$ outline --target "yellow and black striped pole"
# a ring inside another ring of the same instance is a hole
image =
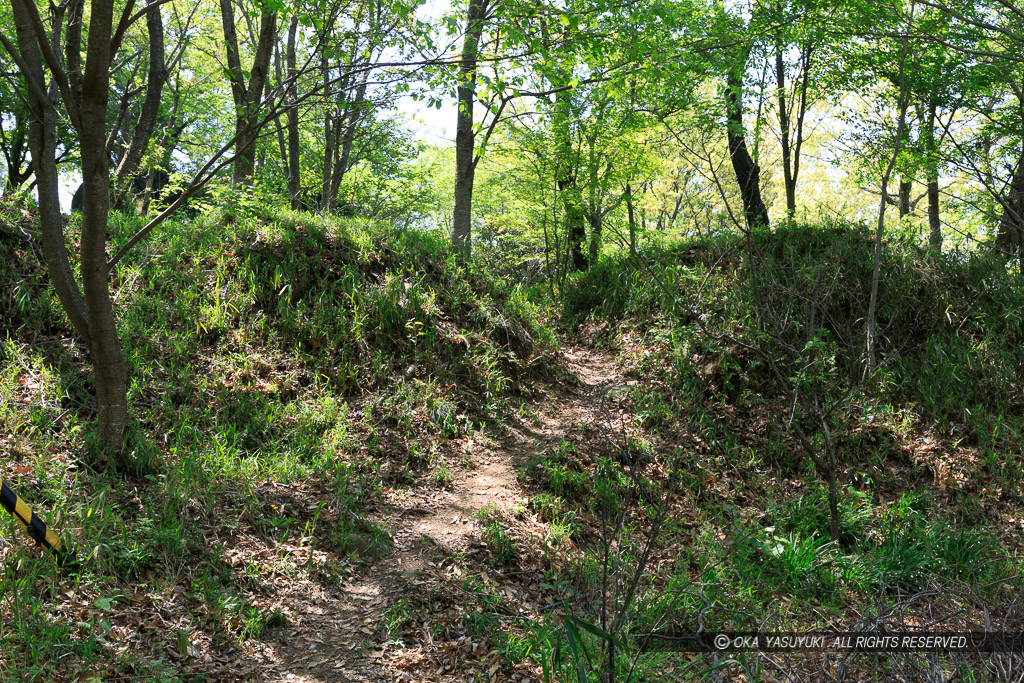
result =
[[[59,567],[71,567],[77,564],[74,553],[63,549],[61,539],[0,477],[0,507],[12,514],[28,534],[32,538],[41,546],[51,551],[51,556]]]

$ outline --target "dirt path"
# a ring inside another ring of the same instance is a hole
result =
[[[511,602],[537,603],[543,597],[529,595],[530,572],[542,576],[536,562],[522,562],[516,572],[493,567],[481,538],[480,510],[493,505],[521,538],[542,538],[549,530],[534,515],[525,513],[528,499],[517,475],[531,453],[539,453],[606,420],[620,421],[623,416],[611,390],[627,385],[610,353],[571,347],[563,351],[572,376],[549,388],[549,393],[526,410],[527,418],[517,416],[500,438],[473,437],[456,440],[456,454],[465,466],[446,488],[415,489],[390,501],[394,508],[378,520],[392,530],[393,552],[373,563],[367,571],[359,571],[341,586],[296,579],[282,584],[286,594],[274,597],[286,610],[288,624],[271,630],[263,639],[265,647],[259,658],[268,663],[259,674],[270,681],[441,681],[482,680],[524,682],[538,679],[528,668],[511,669],[499,654],[490,650],[469,631],[451,624],[452,609],[459,614],[472,599],[460,585],[471,573],[483,592],[509,597]]]

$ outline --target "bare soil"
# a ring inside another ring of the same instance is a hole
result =
[[[524,663],[512,668],[490,638],[464,626],[480,595],[464,590],[463,581],[470,575],[482,585],[482,592],[499,598],[513,618],[550,608],[552,600],[541,587],[544,566],[559,561],[544,551],[547,525],[527,510],[527,494],[517,475],[528,457],[582,431],[628,420],[609,390],[627,383],[610,353],[582,348],[564,349],[568,375],[548,388],[548,394],[532,403],[494,438],[475,436],[453,441],[449,460],[462,465],[446,488],[416,488],[393,494],[377,520],[392,532],[393,550],[369,564],[354,566],[352,575],[339,585],[296,577],[281,582],[280,591],[264,602],[263,609],[280,609],[288,623],[267,631],[253,649],[250,670],[222,673],[261,680],[301,682],[328,681],[537,681],[540,671]],[[512,567],[495,566],[481,537],[480,510],[494,505],[516,542],[521,556]],[[405,626],[389,629],[389,620],[397,611],[407,620]]]

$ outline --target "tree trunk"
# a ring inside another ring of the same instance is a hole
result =
[[[327,144],[330,151],[329,164],[325,170],[323,196],[321,206],[327,213],[334,213],[337,207],[337,189],[334,182],[340,156],[340,150],[344,117],[340,109],[333,113],[330,123],[331,127],[329,140]]]
[[[366,69],[356,90],[355,96],[348,104],[348,108],[343,118],[339,120],[338,125],[345,121],[345,127],[341,139],[331,183],[332,210],[336,205],[337,198],[342,180],[349,169],[349,161],[354,143],[357,126],[362,115],[370,70]]]
[[[37,198],[43,255],[51,281],[73,326],[86,345],[90,345],[90,329],[84,298],[76,280],[68,257],[59,200],[59,184],[56,160],[57,149],[56,132],[57,113],[46,91],[42,53],[25,6],[21,0],[13,0],[12,7],[18,45],[25,69],[29,126],[29,144],[37,179]]]
[[[589,265],[584,249],[584,245],[586,236],[583,212],[575,204],[568,204],[566,208],[566,216],[571,263],[574,271],[579,272],[587,271]]]
[[[1003,212],[998,228],[995,244],[996,251],[1004,256],[1007,260],[1018,254],[1024,254],[1022,247],[1024,243],[1024,151],[1022,151],[1017,163],[1008,188],[1002,199]]]
[[[602,236],[603,217],[599,207],[590,212],[588,219],[590,227],[589,260],[589,265],[597,264],[599,256]]]
[[[297,72],[296,55],[296,38],[298,19],[294,16],[290,23],[288,31],[286,55],[288,82],[288,110],[287,117],[288,139],[288,191],[292,208],[298,210],[301,206],[300,149],[298,117],[296,76]]]
[[[795,102],[796,112],[795,127],[791,130],[793,123],[793,108],[787,103],[786,92],[785,66],[782,47],[778,47],[776,54],[776,78],[778,90],[778,101],[785,190],[786,194],[787,216],[791,221],[795,216],[796,205],[795,200],[797,183],[799,175],[804,123],[807,110],[807,101],[811,64],[814,48],[812,43],[808,42],[801,49],[802,70],[800,82],[799,99]]]
[[[232,0],[220,0],[220,5],[231,89],[235,106],[235,158],[232,171],[232,182],[236,185],[251,185],[255,161],[254,148],[258,131],[256,126],[263,92],[276,37],[276,12],[261,14],[258,39],[248,85],[245,80],[241,66]]]
[[[68,8],[68,23],[65,46],[65,67],[68,77],[71,95],[75,106],[80,104],[82,88],[81,38],[84,8],[84,0],[70,0]]]
[[[910,214],[911,210],[910,203],[910,197],[913,184],[912,180],[905,177],[901,177],[898,190],[898,202],[899,216],[902,218]]]
[[[143,103],[129,147],[123,156],[115,174],[115,185],[120,186],[129,181],[136,172],[152,136],[159,111],[166,72],[164,50],[164,32],[160,4],[151,4],[146,11],[147,27],[149,38],[149,69],[146,90]]]
[[[471,250],[472,200],[475,171],[474,157],[475,153],[475,134],[473,128],[477,60],[479,44],[482,35],[486,8],[486,0],[469,0],[465,35],[460,64],[455,148],[456,158],[456,171],[453,214],[452,243],[461,257],[467,257]]]
[[[908,106],[904,76],[904,71],[907,47],[907,41],[904,37],[901,54],[899,77],[900,103],[897,131],[894,150],[888,164],[883,173],[880,185],[881,195],[873,249],[873,266],[868,309],[865,322],[866,340],[866,355],[867,375],[873,374],[877,366],[877,317],[883,240],[886,208],[888,201],[888,185],[897,162],[906,130],[906,115]]]
[[[933,98],[929,105],[926,123],[924,130],[928,156],[926,179],[926,189],[928,205],[929,247],[932,253],[941,254],[943,240],[941,228],[940,211],[940,201],[938,171],[938,152],[935,137],[935,126],[937,111],[937,106]]]
[[[290,177],[290,164],[287,144],[285,140],[285,132],[279,118],[274,121],[278,146],[278,153],[282,163],[286,178]]]
[[[121,446],[127,422],[127,382],[126,369],[116,325],[109,288],[106,246],[110,195],[109,158],[106,152],[106,123],[109,88],[109,74],[113,0],[94,0],[91,4],[87,54],[82,91],[80,141],[84,191],[82,219],[81,268],[84,294],[90,329],[90,349],[93,361],[97,393],[98,435],[103,446],[114,448]]]
[[[555,94],[555,107],[553,111],[552,134],[555,145],[555,181],[563,207],[566,230],[566,259],[574,272],[586,271],[589,265],[586,252],[586,214],[577,180],[580,168],[579,152],[574,149],[572,123],[572,91],[568,88],[561,88]],[[568,75],[563,79],[568,82]]]
[[[109,448],[121,447],[127,420],[127,377],[109,290],[106,250],[110,181],[106,131],[112,32],[113,0],[95,0],[91,3],[88,46],[80,94],[70,77],[60,89],[69,118],[79,134],[83,183],[83,202],[80,258],[83,289],[79,290],[68,261],[59,204],[56,161],[56,93],[46,93],[41,46],[49,40],[34,28],[30,0],[16,0],[12,4],[23,74],[26,78],[30,116],[30,143],[37,171],[40,227],[42,233],[44,255],[51,279],[72,323],[87,345],[93,362],[97,396],[97,431],[102,445]],[[59,42],[60,21],[55,19],[50,39]]]
[[[632,190],[631,185],[627,183],[625,189],[625,200],[627,208],[628,223],[629,229],[629,238],[630,250],[633,255],[637,254],[636,233],[636,224],[634,211]]]
[[[274,123],[276,136],[278,144],[278,152],[285,175],[286,179],[290,177],[291,171],[287,144],[285,138],[285,128],[281,122],[280,117],[275,117]],[[278,85],[284,82],[284,74],[281,63],[280,48],[280,43],[275,43],[273,59],[274,65],[275,80]],[[286,97],[282,99],[282,103],[286,102]]]
[[[23,168],[21,165],[8,165],[9,170],[4,180],[2,194],[4,198],[8,197],[24,185],[27,180],[33,176],[34,172],[34,166],[30,160]]]
[[[777,50],[775,59],[777,88],[778,109],[785,189],[786,195],[787,218],[791,220],[795,217],[795,179],[792,166],[792,151],[790,143],[790,116],[786,96],[785,65],[781,47]]]
[[[0,141],[2,141],[3,151],[7,174],[4,179],[2,196],[6,197],[19,188],[34,174],[34,168],[30,158],[30,152],[28,142],[28,113],[22,102],[15,102],[9,115],[14,122],[14,127],[9,140],[0,126]]]
[[[5,149],[5,158],[7,170],[3,185],[3,196],[7,197],[22,186],[34,173],[34,163],[30,160],[26,163],[28,148],[27,139],[23,131],[19,130],[9,149]]]
[[[325,145],[322,163],[320,183],[321,187],[319,209],[324,209],[327,205],[331,184],[331,175],[336,154],[336,146],[333,142],[334,138],[333,131],[334,127],[333,114],[330,107],[325,107],[324,120],[324,135]],[[325,52],[322,57],[321,66],[322,79],[324,83],[330,82],[330,69],[328,59]],[[343,79],[342,88],[346,85]]]
[[[929,235],[929,250],[936,254],[941,253],[942,249],[943,238],[941,229],[940,210],[940,195],[938,177],[936,172],[928,178],[927,187]]]
[[[582,272],[588,269],[589,265],[585,249],[586,233],[586,217],[575,191],[574,179],[570,178],[558,181],[559,190],[561,191],[565,217],[568,253],[572,269],[577,272]]]
[[[754,161],[747,150],[743,121],[742,68],[734,68],[729,72],[725,97],[727,114],[727,137],[732,164],[739,186],[748,231],[759,228],[767,229],[770,224],[768,211],[762,200],[760,188],[759,167]]]

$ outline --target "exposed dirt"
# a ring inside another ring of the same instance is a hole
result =
[[[454,461],[464,465],[445,488],[414,489],[392,497],[378,521],[391,531],[393,549],[367,567],[354,567],[354,573],[341,586],[293,577],[272,600],[287,617],[287,624],[267,631],[253,660],[259,664],[247,675],[269,681],[453,681],[480,680],[525,682],[537,679],[540,672],[522,664],[513,669],[485,638],[459,627],[458,619],[477,598],[462,589],[462,579],[474,573],[488,594],[516,599],[509,603],[542,608],[549,603],[538,586],[543,576],[542,564],[551,560],[526,550],[529,540],[544,539],[548,526],[526,510],[527,497],[516,473],[530,455],[556,445],[562,439],[610,422],[619,430],[628,419],[616,404],[614,388],[627,384],[610,353],[570,347],[564,353],[570,374],[549,388],[549,393],[526,408],[499,436],[463,438],[452,442]],[[493,505],[524,550],[514,569],[494,564],[481,537],[480,510]],[[395,634],[389,626],[397,612],[409,623]]]

